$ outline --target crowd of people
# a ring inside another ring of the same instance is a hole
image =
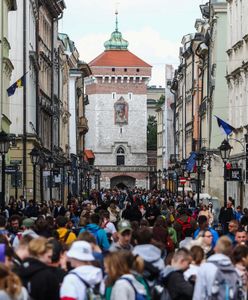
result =
[[[132,190],[121,191],[117,189],[97,191],[93,190],[87,199],[70,198],[66,206],[59,199],[44,203],[36,203],[32,200],[27,201],[22,195],[18,200],[11,197],[8,204],[1,209],[0,220],[0,300],[91,300],[95,299],[118,300],[168,300],[247,299],[248,285],[248,235],[247,231],[248,221],[248,209],[237,207],[230,196],[226,206],[222,207],[218,215],[210,201],[195,202],[193,192],[186,195],[176,195],[164,190],[160,191],[156,190],[150,191],[136,188]]]

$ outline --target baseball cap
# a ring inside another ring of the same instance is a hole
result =
[[[120,233],[122,233],[127,230],[132,231],[132,228],[130,222],[126,220],[121,220],[118,224],[117,226],[119,234]]]
[[[26,227],[30,227],[34,225],[35,221],[34,220],[30,218],[27,218],[22,221],[22,225]]]
[[[92,253],[92,249],[90,244],[88,242],[84,241],[75,241],[67,253],[67,255],[69,258],[73,258],[82,261],[94,261],[95,259]]]

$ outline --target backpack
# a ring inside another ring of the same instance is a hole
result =
[[[160,278],[160,281],[153,287],[152,292],[152,299],[155,300],[172,300],[172,299],[169,293],[168,288],[166,285],[166,283],[169,277],[175,271],[171,271],[166,277]]]
[[[153,264],[159,260],[160,258],[160,257],[157,259],[149,262],[145,260],[144,261],[144,267],[143,276],[146,281],[153,281],[159,278],[160,270],[156,267]]]
[[[140,293],[135,287],[131,279],[124,277],[123,277],[118,280],[124,280],[128,281],[131,286],[135,292],[135,300],[147,300],[147,296],[143,294]]]
[[[87,282],[76,273],[75,272],[71,272],[68,274],[72,274],[76,276],[86,287],[86,295],[85,300],[101,300],[103,299],[100,293],[100,283],[96,285],[93,287],[92,288],[88,282]]]
[[[185,236],[185,232],[187,228],[188,229],[192,228],[192,224],[190,223],[191,219],[191,218],[189,215],[186,221],[182,221],[179,217],[176,221],[182,226],[182,237],[184,240]]]
[[[234,300],[244,299],[243,297],[244,293],[242,290],[242,284],[241,279],[238,274],[233,265],[229,264],[230,265],[222,265],[216,261],[212,261],[208,263],[213,263],[218,268],[217,270],[209,299],[214,300],[229,300],[236,299]]]

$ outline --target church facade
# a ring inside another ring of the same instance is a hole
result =
[[[125,188],[139,187],[148,188],[149,174],[149,170],[147,164],[147,85],[151,76],[151,66],[135,55],[128,50],[128,42],[122,38],[122,34],[118,31],[118,22],[116,13],[116,27],[110,38],[104,45],[106,50],[89,63],[92,73],[86,82],[86,92],[89,98],[89,104],[86,108],[86,116],[88,120],[89,130],[85,142],[86,148],[93,150],[95,157],[95,166],[101,170],[101,187],[108,188]]]

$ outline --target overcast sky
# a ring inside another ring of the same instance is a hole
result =
[[[195,31],[194,26],[196,19],[201,17],[199,5],[207,2],[207,0],[106,0],[64,0],[67,7],[60,25],[60,32],[67,33],[74,42],[80,54],[80,59],[89,62],[104,51],[104,42],[109,39],[111,34],[115,28],[115,9],[118,8],[119,29],[122,33],[124,39],[128,40],[129,44],[129,50],[153,66],[153,71],[150,85],[164,86],[164,65],[169,64],[178,65],[178,54],[182,38],[184,35]]]

